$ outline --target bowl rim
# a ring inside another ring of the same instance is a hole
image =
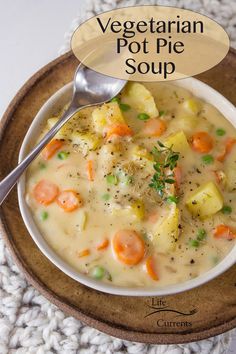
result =
[[[173,284],[161,287],[127,287],[111,285],[100,281],[97,281],[77,271],[58,256],[47,243],[43,237],[34,221],[29,208],[26,203],[24,195],[25,189],[25,175],[24,173],[18,182],[17,187],[18,199],[21,215],[28,231],[34,241],[42,253],[58,268],[67,275],[80,283],[96,290],[115,295],[130,296],[161,296],[174,294],[193,289],[213,279],[221,274],[236,263],[236,244],[232,249],[220,263],[206,272],[193,279],[181,283]],[[233,104],[217,91],[210,86],[195,78],[191,77],[174,81],[174,85],[184,87],[191,92],[198,91],[195,95],[203,99],[207,102],[213,104],[236,128],[236,108]],[[19,152],[19,162],[21,162],[27,151],[33,136],[37,136],[37,128],[41,126],[48,117],[50,111],[55,113],[55,106],[59,106],[58,102],[62,102],[66,103],[72,91],[72,81],[57,91],[45,102],[36,115],[31,124],[25,136]],[[205,100],[205,94],[206,90],[209,95],[208,99]]]

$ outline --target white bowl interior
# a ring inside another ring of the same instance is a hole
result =
[[[162,287],[144,288],[121,287],[107,284],[93,279],[80,273],[65,262],[53,251],[44,239],[35,223],[25,200],[25,175],[23,175],[18,183],[18,197],[20,209],[24,222],[31,236],[44,255],[62,271],[69,276],[77,281],[97,290],[112,294],[130,296],[159,296],[172,294],[191,289],[205,283],[214,278],[222,273],[235,263],[236,257],[236,244],[227,256],[216,266],[207,272],[195,278],[182,283]],[[68,102],[72,93],[72,83],[69,83],[56,92],[43,106],[38,113],[32,123],[24,139],[19,155],[19,163],[24,158],[37,139],[40,128],[49,117],[54,114]],[[236,127],[236,108],[225,98],[221,94],[202,82],[193,78],[186,78],[188,79],[179,80],[173,83],[189,90],[196,96],[205,100],[213,105]]]

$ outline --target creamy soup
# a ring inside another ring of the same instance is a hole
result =
[[[99,280],[121,286],[145,287],[150,286],[161,286],[183,282],[196,277],[209,270],[222,260],[234,246],[236,235],[236,219],[235,215],[236,201],[236,130],[212,105],[193,96],[189,91],[169,83],[155,83],[151,84],[129,83],[120,95],[100,107],[85,109],[74,116],[48,145],[28,169],[26,183],[26,199],[38,228],[47,242],[57,254],[77,271]],[[47,124],[42,129],[41,136],[53,126],[62,112],[47,120]]]

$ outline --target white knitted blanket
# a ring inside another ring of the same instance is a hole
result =
[[[183,345],[149,345],[125,341],[111,337],[85,325],[79,321],[66,315],[55,306],[50,303],[31,286],[29,285],[12,260],[1,238],[0,239],[0,354],[26,354],[30,353],[45,354],[57,353],[64,354],[88,354],[103,353],[110,354],[114,353],[147,354],[217,354],[226,353],[232,334],[236,332],[232,331],[210,339]],[[72,23],[72,27],[65,36],[64,45],[59,52],[62,53],[69,49],[68,45],[72,32],[80,22],[100,12],[123,6],[130,6],[136,4],[160,4],[188,8],[205,14],[217,20],[228,32],[231,38],[231,45],[236,47],[236,0],[166,0],[158,1],[152,0],[148,1],[134,0],[86,0],[87,10],[78,16]]]

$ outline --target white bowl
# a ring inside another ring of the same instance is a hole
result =
[[[121,287],[97,281],[80,273],[74,269],[59,257],[50,247],[44,239],[37,227],[25,200],[25,176],[23,175],[18,184],[18,197],[20,209],[24,222],[31,236],[41,251],[53,264],[70,277],[83,284],[97,290],[112,294],[130,296],[159,296],[177,293],[194,288],[209,281],[224,272],[236,262],[236,244],[230,252],[220,263],[210,270],[196,278],[177,284],[161,287],[144,288],[138,287]],[[33,145],[38,137],[38,133],[41,127],[49,116],[62,107],[69,101],[72,91],[72,83],[69,83],[58,91],[45,103],[36,116],[31,125],[24,139],[19,156],[19,162],[21,161]],[[236,108],[223,96],[209,86],[194,78],[181,79],[173,83],[190,90],[193,94],[215,106],[236,128]]]

